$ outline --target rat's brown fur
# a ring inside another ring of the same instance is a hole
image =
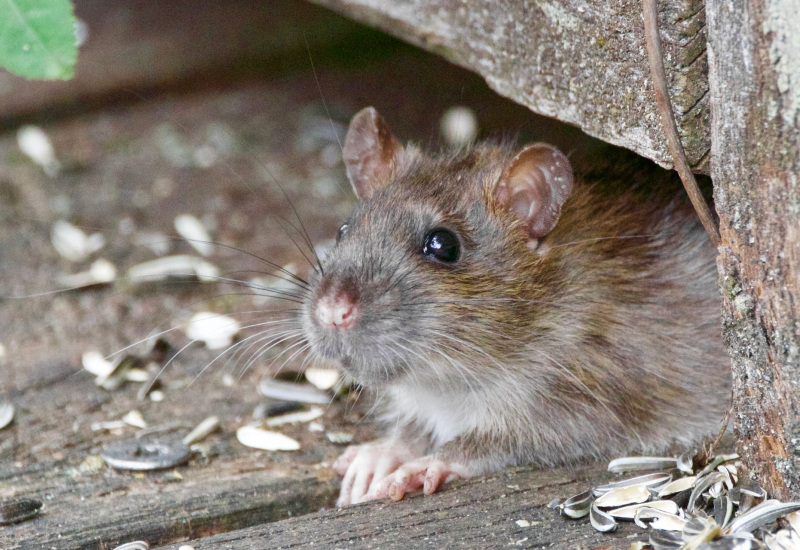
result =
[[[495,184],[515,152],[504,146],[480,145],[454,155],[432,158],[407,148],[393,168],[393,175],[356,209],[349,221],[349,229],[324,262],[325,275],[312,281],[312,295],[305,305],[304,325],[313,350],[318,354],[338,359],[357,381],[382,388],[386,421],[395,428],[395,438],[421,441],[428,451],[467,465],[472,475],[520,463],[554,464],[630,451],[657,453],[676,443],[687,445],[717,428],[727,400],[730,376],[720,334],[714,252],[688,204],[678,199],[677,189],[665,199],[634,192],[623,178],[577,182],[553,231],[533,244],[524,227],[495,197]],[[336,292],[355,296],[362,316],[357,328],[347,333],[326,332],[314,323],[313,311],[319,296]],[[419,254],[421,238],[435,227],[446,227],[460,236],[463,256],[451,266],[437,263]]]

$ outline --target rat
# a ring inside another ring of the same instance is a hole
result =
[[[386,438],[348,448],[333,466],[343,478],[339,506],[385,497],[398,500],[415,489],[431,495],[445,480],[482,475],[510,465],[534,464],[544,467],[605,457],[624,452],[661,453],[676,445],[688,446],[716,429],[727,406],[731,380],[721,336],[715,253],[691,207],[679,197],[642,196],[623,181],[607,182],[576,177],[567,157],[553,146],[537,142],[517,150],[505,144],[482,143],[436,156],[399,142],[374,108],[366,108],[352,118],[342,151],[346,171],[359,202],[340,229],[334,245],[311,278],[300,321],[313,354],[334,361],[361,386],[378,389]]]

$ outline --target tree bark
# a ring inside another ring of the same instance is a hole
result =
[[[721,220],[722,245],[718,259],[723,295],[724,336],[733,360],[735,413],[734,427],[745,464],[770,493],[782,498],[800,498],[800,320],[800,287],[797,282],[800,263],[800,121],[800,0],[707,0],[712,131],[711,173],[715,184],[715,201]]]

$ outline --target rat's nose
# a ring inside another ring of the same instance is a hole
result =
[[[337,328],[343,330],[349,330],[354,326],[358,316],[358,309],[356,305],[350,298],[345,295],[341,295],[334,298],[326,296],[320,299],[317,304],[316,313],[317,319],[324,328],[331,329]]]

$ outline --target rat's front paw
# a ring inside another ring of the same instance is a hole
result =
[[[372,484],[369,491],[364,500],[369,500],[388,497],[396,501],[401,500],[406,493],[422,488],[425,495],[429,495],[435,492],[440,485],[450,477],[467,478],[471,475],[469,469],[463,464],[456,462],[443,460],[436,455],[428,455],[404,464],[392,474]]]
[[[336,506],[344,506],[361,502],[368,500],[367,494],[372,492],[374,486],[388,475],[395,471],[401,465],[417,458],[419,453],[404,445],[397,443],[386,443],[377,442],[349,447],[332,466],[339,474],[344,476],[338,501]]]

